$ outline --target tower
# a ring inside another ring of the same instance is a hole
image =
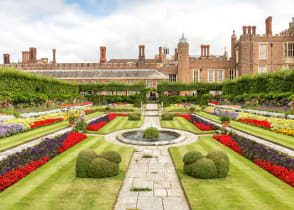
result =
[[[235,50],[237,38],[235,32],[235,30],[234,30],[232,35],[231,38],[231,56],[234,63],[236,62],[236,48]]]
[[[190,76],[189,67],[189,45],[186,38],[185,39],[184,34],[182,34],[182,36],[179,41],[178,46],[178,80],[181,82],[191,82],[193,81],[192,72]]]
[[[100,49],[100,63],[105,63],[106,61],[106,47],[105,46],[101,46]]]

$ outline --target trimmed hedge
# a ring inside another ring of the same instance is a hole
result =
[[[119,164],[121,161],[121,157],[119,153],[115,151],[105,151],[107,152],[103,152],[101,156],[106,159],[117,164]]]
[[[143,138],[146,139],[150,139],[159,138],[159,133],[158,129],[154,127],[149,127],[151,128],[147,128],[144,132]]]
[[[102,158],[97,158],[93,160],[89,166],[89,172],[88,170],[89,177],[94,178],[99,178],[110,177],[118,175],[119,171],[119,165],[106,159]]]
[[[194,150],[196,151],[191,151],[185,154],[183,158],[183,162],[186,164],[190,164],[195,162],[203,158],[203,156],[201,152]]]
[[[192,164],[192,176],[199,178],[206,179],[211,179],[216,178],[217,174],[217,169],[215,165],[214,161],[206,158],[203,158]]]
[[[88,173],[89,165],[91,164],[92,160],[98,157],[95,151],[93,150],[82,150],[78,155],[76,163],[76,176],[81,178],[85,178],[88,177]]]
[[[141,119],[141,115],[138,113],[132,113],[128,114],[128,120],[133,121],[139,121]]]
[[[164,113],[166,114],[162,114],[162,120],[173,120],[174,118],[174,114]]]

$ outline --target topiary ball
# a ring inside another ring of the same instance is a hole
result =
[[[185,174],[192,176],[192,167],[193,163],[191,164],[184,164],[184,165],[183,169]]]
[[[207,156],[208,159],[217,160],[221,158],[224,159],[229,165],[229,158],[227,154],[223,151],[212,151],[208,153]]]
[[[106,159],[102,158],[95,158],[91,163],[89,167],[89,172],[88,170],[89,177],[95,178],[99,178],[110,177],[115,176],[119,174],[119,165]]]
[[[211,179],[216,178],[217,174],[217,169],[215,165],[214,161],[206,158],[203,158],[192,164],[192,176],[195,177],[203,179]]]
[[[105,151],[107,152],[103,152],[101,156],[106,159],[112,162],[119,164],[121,161],[121,157],[119,153],[115,151]]]
[[[94,150],[82,150],[78,155],[76,163],[76,176],[79,177],[84,178],[88,177],[88,170],[89,166],[93,159],[94,159],[98,157]]]
[[[191,151],[185,154],[183,158],[183,162],[186,164],[190,164],[195,162],[198,161],[198,160],[203,158],[203,156],[201,152],[194,150],[196,151]]]
[[[213,160],[217,169],[217,178],[223,178],[227,176],[229,171],[229,159],[226,153],[222,151],[213,151],[208,153],[207,158]]]

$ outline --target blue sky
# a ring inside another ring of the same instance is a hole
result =
[[[113,10],[117,7],[118,3],[118,1],[116,0],[66,0],[66,4],[78,4],[81,10],[85,12],[86,13],[96,16],[107,16],[111,14]]]
[[[293,0],[173,0],[0,0],[0,54],[9,53],[13,62],[21,61],[21,52],[31,47],[37,47],[37,58],[47,58],[52,59],[52,48],[57,49],[57,62],[99,62],[99,46],[107,46],[106,55],[108,60],[114,58],[138,58],[138,45],[145,44],[145,53],[147,58],[153,58],[158,52],[158,46],[168,47],[173,54],[181,34],[185,33],[189,43],[190,55],[200,55],[200,44],[210,44],[210,53],[214,55],[223,55],[225,46],[230,56],[230,41],[233,29],[238,37],[242,34],[242,25],[257,27],[257,34],[265,34],[265,19],[269,16],[273,16],[273,33],[277,34],[288,28],[293,16],[294,7]],[[0,64],[4,60],[0,59]]]

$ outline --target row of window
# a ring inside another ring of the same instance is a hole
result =
[[[222,82],[224,79],[224,70],[208,70],[208,82],[213,82],[217,81],[218,82]],[[198,70],[194,70],[193,75],[193,81],[195,82],[199,82],[201,80],[200,75],[200,70],[196,69]],[[176,82],[177,80],[177,75],[175,74],[169,74],[169,82]],[[217,78],[215,81],[215,71],[217,71]],[[232,76],[233,78],[233,75]]]
[[[294,43],[292,42],[288,43],[285,43],[284,46],[284,57],[294,57]],[[263,60],[267,59],[267,45],[265,44],[260,44],[259,47],[259,59]]]

